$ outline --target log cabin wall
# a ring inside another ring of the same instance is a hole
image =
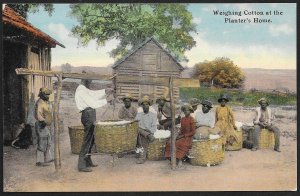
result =
[[[58,45],[64,48],[65,46],[58,42],[54,39],[29,23],[19,14],[8,6],[6,5],[2,11],[3,37],[3,58],[4,72],[2,80],[4,91],[4,109],[3,107],[4,114],[3,137],[5,144],[10,144],[9,141],[13,140],[16,135],[15,134],[16,128],[22,123],[26,122],[28,110],[28,106],[31,95],[33,92],[35,102],[38,98],[38,94],[41,87],[47,87],[52,90],[52,80],[50,77],[36,76],[35,77],[29,76],[20,76],[16,74],[15,69],[18,68],[26,68],[40,70],[51,70],[51,49]],[[53,93],[50,97],[50,101],[53,100]]]
[[[4,96],[4,141],[10,141],[17,136],[15,133],[17,128],[21,123],[26,122],[28,112],[28,108],[30,97],[33,92],[35,102],[38,98],[39,89],[42,87],[47,87],[52,90],[53,89],[52,80],[50,77],[38,76],[18,76],[15,71],[16,68],[26,68],[40,70],[50,70],[50,63],[51,49],[47,47],[37,46],[33,46],[29,44],[19,43],[15,42],[3,41],[4,53],[4,74],[3,78]]]
[[[181,77],[181,73],[182,69],[178,64],[165,50],[158,46],[157,41],[150,40],[150,41],[130,55],[121,63],[114,67],[114,73],[117,73],[119,75],[128,75],[129,78],[131,75],[142,76],[168,76]],[[133,84],[117,83],[117,93],[118,97],[123,97],[126,93],[130,93],[136,98],[140,98],[144,95],[148,95],[155,100],[160,96],[164,94],[168,88],[163,86],[147,85]],[[174,97],[177,101],[179,97],[179,88],[174,86]]]

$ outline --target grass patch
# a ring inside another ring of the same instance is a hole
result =
[[[256,91],[254,92],[239,90],[234,89],[234,90],[223,89],[215,88],[211,88],[199,87],[201,88],[194,87],[196,88],[192,87],[190,88],[186,87],[184,88],[180,88],[180,99],[185,102],[192,98],[197,98],[201,100],[207,99],[211,101],[215,104],[219,104],[218,103],[217,101],[220,95],[220,94],[225,93],[229,95],[231,99],[230,100],[229,104],[233,105],[250,106],[257,106],[257,102],[260,98],[265,97],[269,100],[271,106],[272,105],[296,105],[297,103],[297,99],[296,95],[290,95],[281,93],[265,92]]]

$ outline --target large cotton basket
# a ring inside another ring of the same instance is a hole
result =
[[[166,143],[168,139],[169,138],[156,138],[153,142],[149,143],[147,154],[148,161],[149,160],[151,160],[156,161],[165,159],[165,155],[164,157],[165,151]]]
[[[258,144],[260,149],[262,149],[273,148],[275,144],[274,132],[273,134],[273,132],[268,130],[269,129],[261,129],[260,134],[259,144]],[[249,132],[249,137],[250,141],[253,141],[254,133],[254,126]]]
[[[274,132],[270,131],[266,129],[261,129],[260,136],[259,144],[259,148],[263,149],[268,148],[274,148],[275,143]]]
[[[84,127],[82,126],[70,126],[69,128],[68,126],[69,132],[70,141],[71,147],[71,152],[75,154],[79,154],[80,152],[83,141],[84,135]]]
[[[243,141],[243,131],[241,130],[235,130],[235,132],[239,141],[239,142],[234,141],[233,144],[228,144],[228,142],[225,146],[225,150],[228,151],[236,151],[242,149]]]
[[[134,150],[136,147],[138,131],[138,121],[128,121],[127,123],[119,124],[118,121],[109,121],[112,123],[105,125],[106,124],[101,124],[95,123],[95,141],[97,148],[98,151],[104,153],[118,153],[126,151]]]
[[[212,140],[194,140],[192,143],[192,147],[189,154],[190,159],[190,163],[193,165],[209,166],[213,165],[217,165],[223,162],[223,161],[225,157],[225,149],[223,141],[223,137],[220,137],[220,138]]]

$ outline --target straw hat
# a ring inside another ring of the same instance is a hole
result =
[[[133,94],[128,93],[126,94],[125,95],[122,99],[124,101],[126,100],[124,99],[129,99],[131,101],[135,100],[134,99],[132,95]]]
[[[167,102],[169,102],[171,101],[167,99],[166,96],[163,95],[161,96],[156,99],[156,104],[159,100],[163,100]]]
[[[183,111],[187,109],[191,111],[191,112],[195,112],[194,111],[191,105],[190,104],[186,104],[182,106],[181,109]]]
[[[200,104],[200,100],[199,100],[196,98],[192,98],[189,102],[190,105],[193,106],[198,106]]]
[[[45,87],[41,87],[43,88],[40,88],[40,93],[42,93],[46,95],[50,95],[52,92],[52,91]]]
[[[141,105],[145,103],[148,103],[150,106],[152,103],[152,102],[149,97],[149,96],[146,95],[142,97],[139,101],[139,105]]]
[[[210,108],[212,108],[212,103],[211,102],[207,100],[203,100],[201,103],[201,104],[209,107]]]
[[[259,104],[266,103],[268,105],[269,105],[269,101],[267,99],[263,97],[264,98],[259,99],[258,102]]]
[[[229,100],[229,96],[226,94],[221,94],[219,99],[218,100],[219,104],[222,100],[223,98],[227,103]]]

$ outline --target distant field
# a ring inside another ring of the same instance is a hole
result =
[[[279,90],[288,89],[292,92],[296,92],[297,85],[296,76],[296,70],[288,70],[282,69],[278,70],[274,69],[268,69],[248,68],[246,69],[242,69],[246,77],[244,89],[247,90],[254,89],[254,88],[258,90],[275,89]],[[183,71],[182,76],[185,77],[190,77],[191,69],[188,69]]]
[[[253,88],[260,89],[282,89],[286,88],[293,92],[296,92],[297,86],[296,74],[296,70],[278,70],[258,69],[243,69],[244,72],[246,77],[245,85],[245,89],[248,90]]]
[[[287,89],[292,92],[296,92],[297,87],[296,74],[296,70],[287,70],[283,69],[279,70],[273,69],[266,69],[250,68],[242,69],[245,74],[246,78],[244,88],[246,90],[254,89],[261,90],[272,89],[281,90]],[[89,72],[105,74],[111,74],[112,72],[111,67],[91,67],[87,66],[85,67],[72,67],[72,72],[81,73],[83,69]],[[191,72],[191,68],[182,71],[182,77],[189,78]],[[52,70],[60,70],[60,67],[53,67]]]

